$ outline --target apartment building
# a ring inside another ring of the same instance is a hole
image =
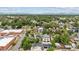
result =
[[[9,29],[11,30],[6,30],[0,31],[0,50],[6,50],[10,49],[13,45],[15,45],[20,38],[24,32],[23,29],[11,29],[13,30]]]

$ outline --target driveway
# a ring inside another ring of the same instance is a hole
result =
[[[20,38],[16,44],[16,45],[11,48],[10,51],[19,51],[19,48],[23,39],[25,36],[25,34],[22,34]]]
[[[40,43],[34,43],[31,48],[31,51],[43,51],[43,45]]]

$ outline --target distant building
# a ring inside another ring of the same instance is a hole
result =
[[[23,29],[10,29],[8,30],[4,30],[0,32],[1,33],[14,33],[19,34],[23,32]]]
[[[43,32],[43,27],[37,27],[37,32],[39,33]]]
[[[79,32],[79,28],[74,27],[70,29],[72,32]]]
[[[60,22],[59,25],[61,28],[64,27],[65,24],[62,22]]]
[[[7,34],[8,35],[19,35],[19,36],[24,33],[23,29],[11,29],[7,30],[4,30],[0,32],[0,36],[1,34],[2,36]]]

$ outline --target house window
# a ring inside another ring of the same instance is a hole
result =
[[[46,41],[49,42],[51,41]]]

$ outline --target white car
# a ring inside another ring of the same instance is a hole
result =
[[[65,48],[69,49],[73,47],[70,45],[65,45],[64,44]]]
[[[61,47],[60,43],[55,43],[56,47],[59,48]]]

